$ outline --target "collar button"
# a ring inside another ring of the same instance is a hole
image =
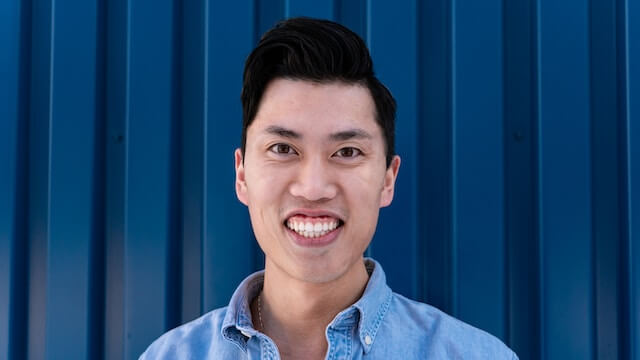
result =
[[[368,335],[366,335],[364,339],[365,344],[367,345],[371,345],[372,341],[372,338]]]

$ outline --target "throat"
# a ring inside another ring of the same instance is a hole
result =
[[[254,328],[268,336],[274,341],[280,354],[281,359],[324,359],[327,352],[328,346],[324,332],[324,330],[330,321],[318,319],[310,321],[301,318],[299,321],[291,321],[291,319],[282,319],[272,315],[269,311],[268,305],[263,302],[261,293],[252,301],[251,308]]]

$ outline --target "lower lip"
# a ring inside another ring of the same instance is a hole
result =
[[[318,237],[312,238],[305,237],[292,230],[285,226],[285,227],[293,239],[296,244],[302,247],[310,247],[314,248],[323,247],[328,245],[334,242],[337,238],[343,227],[341,226],[330,232],[324,235]]]

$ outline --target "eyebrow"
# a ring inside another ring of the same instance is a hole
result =
[[[292,130],[282,127],[273,125],[268,127],[267,127],[265,131],[270,134],[276,135],[287,138],[299,139],[302,138],[302,135]]]
[[[330,139],[334,141],[343,141],[353,139],[371,139],[372,135],[361,129],[348,129],[350,130],[341,131],[330,135]]]
[[[337,132],[329,135],[329,139],[333,141],[344,141],[354,139],[371,139],[372,135],[365,131],[364,130],[355,128],[356,129],[351,129]],[[277,125],[273,125],[266,128],[265,131],[270,134],[276,135],[282,137],[296,139],[301,139],[303,136],[299,133],[289,129]]]

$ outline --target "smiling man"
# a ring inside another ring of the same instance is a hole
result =
[[[265,34],[246,62],[242,95],[243,113],[243,146],[235,151],[236,191],[239,200],[248,207],[255,236],[265,255],[265,270],[251,275],[240,284],[227,307],[215,310],[162,336],[141,356],[145,359],[516,359],[515,354],[493,336],[454,319],[434,308],[396,294],[388,287],[380,263],[362,257],[375,232],[380,208],[392,203],[401,158],[394,154],[395,101],[389,91],[375,77],[370,56],[365,44],[355,33],[333,22],[303,18],[285,20]]]

